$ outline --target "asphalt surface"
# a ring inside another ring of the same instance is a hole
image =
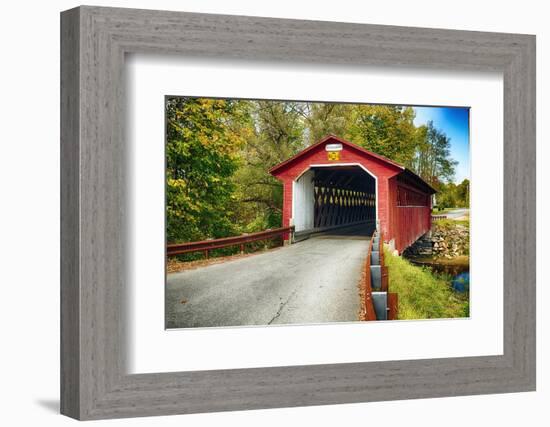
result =
[[[352,321],[358,320],[360,305],[358,283],[368,247],[368,230],[363,230],[358,236],[357,229],[330,235],[317,236],[289,246],[235,260],[168,275],[166,293],[166,328],[183,328],[283,324],[301,324]]]
[[[469,214],[469,209],[465,208],[458,208],[460,209],[455,209],[445,214],[449,219],[455,219],[460,218],[464,216]]]

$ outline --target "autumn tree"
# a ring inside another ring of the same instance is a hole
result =
[[[178,98],[170,98],[166,104],[167,130],[166,153],[166,193],[167,237],[168,241],[190,241],[227,236],[231,234],[234,227],[231,219],[233,215],[231,199],[234,191],[234,184],[231,178],[239,166],[240,161],[239,154],[245,142],[247,124],[249,120],[249,104],[243,101],[197,98]]]

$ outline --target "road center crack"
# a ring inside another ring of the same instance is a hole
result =
[[[276,319],[281,315],[283,309],[294,296],[297,292],[297,288],[296,287],[293,291],[285,301],[281,303],[280,304],[279,308],[274,316],[267,324],[270,325]]]

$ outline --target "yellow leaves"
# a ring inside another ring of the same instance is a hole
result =
[[[200,134],[196,136],[198,140],[203,146],[208,146],[210,142],[210,138],[204,134]]]
[[[175,189],[184,190],[187,186],[187,184],[185,180],[181,179],[167,178],[167,185]]]

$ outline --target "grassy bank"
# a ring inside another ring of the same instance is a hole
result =
[[[461,225],[469,228],[470,224],[470,222],[469,218],[465,219],[446,219],[438,220],[433,222],[433,225],[438,227],[451,228],[458,226],[456,225]]]
[[[389,291],[398,293],[398,320],[411,319],[446,318],[469,317],[469,306],[467,296],[458,294],[451,289],[449,281],[443,276],[435,275],[427,268],[413,265],[404,258],[392,255],[386,248],[384,261],[389,270]]]

